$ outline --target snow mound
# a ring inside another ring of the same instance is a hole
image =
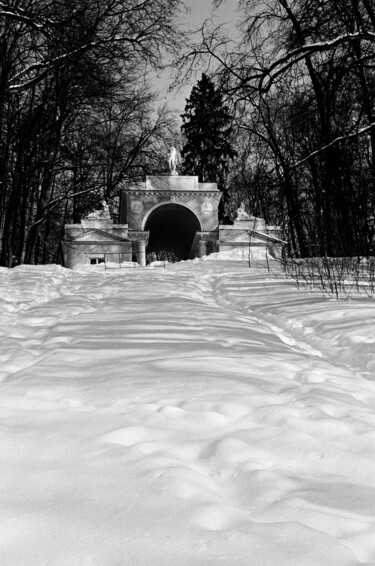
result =
[[[354,566],[375,564],[375,303],[368,300],[332,301],[317,292],[301,292],[276,266],[250,267],[245,259],[225,255],[167,265],[165,269],[95,269],[72,271],[56,266],[24,266],[9,270],[0,268],[0,357],[1,525],[0,563],[5,566],[66,565],[115,566],[214,566]]]
[[[249,249],[246,247],[238,247],[227,251],[222,251],[210,254],[202,258],[202,261],[215,261],[222,260],[241,261],[249,259]],[[251,248],[250,259],[259,260],[273,260],[272,256],[268,253],[266,249],[260,248]]]

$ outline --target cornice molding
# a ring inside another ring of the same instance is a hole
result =
[[[124,189],[124,193],[129,194],[136,196],[156,196],[160,197],[167,196],[188,196],[197,197],[202,196],[215,198],[223,196],[220,191],[183,191],[179,190],[173,191],[158,191],[142,190],[138,190]]]

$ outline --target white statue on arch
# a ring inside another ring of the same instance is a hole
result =
[[[102,210],[101,212],[103,217],[109,219],[111,218],[110,215],[109,207],[106,201],[104,200],[103,199],[101,203],[102,205]]]
[[[108,203],[104,200],[101,201],[102,209],[100,210],[95,210],[88,214],[85,218],[85,220],[94,220],[99,221],[104,220],[111,221],[111,218]]]
[[[237,220],[249,220],[253,218],[253,217],[246,212],[244,202],[241,202],[241,203],[238,209],[237,210]]]
[[[173,145],[170,149],[168,160],[168,163],[171,175],[178,175],[177,170],[177,168],[176,170],[178,164],[181,164],[181,159],[179,153],[176,148]]]

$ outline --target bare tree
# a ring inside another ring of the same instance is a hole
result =
[[[191,61],[210,58],[240,127],[247,133],[257,154],[254,159],[268,160],[267,170],[279,187],[279,205],[286,213],[290,236],[295,253],[305,255],[318,253],[332,255],[370,252],[372,235],[370,219],[374,217],[375,199],[375,126],[373,113],[375,89],[375,21],[373,4],[367,0],[273,0],[264,1],[238,0],[244,12],[242,27],[243,40],[234,47],[220,30],[204,31],[202,41],[191,53]]]
[[[71,207],[65,204],[66,198],[78,202],[74,195],[100,191],[107,195],[112,194],[124,177],[140,166],[142,154],[151,150],[152,144],[173,128],[171,117],[166,111],[155,112],[153,99],[147,91],[146,77],[149,69],[163,69],[165,52],[177,53],[184,39],[174,24],[173,17],[183,4],[178,0],[55,0],[23,0],[16,2],[0,1],[0,262],[4,265],[45,260],[50,253],[49,236],[59,232],[64,215],[70,215]],[[81,147],[75,154],[74,146]]]

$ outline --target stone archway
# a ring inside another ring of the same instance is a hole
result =
[[[200,222],[197,216],[186,206],[174,203],[166,203],[158,206],[151,211],[147,217],[143,229],[151,231],[147,248],[147,254],[164,251],[173,253],[178,260],[184,260],[188,259],[190,250],[193,243],[196,232],[201,230]]]

